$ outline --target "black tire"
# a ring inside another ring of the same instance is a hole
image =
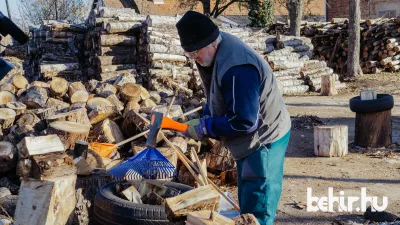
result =
[[[97,225],[165,225],[179,225],[185,223],[173,223],[167,220],[164,206],[158,206],[143,204],[136,204],[123,199],[115,195],[115,187],[117,183],[124,182],[128,182],[133,184],[142,182],[140,180],[136,181],[120,181],[107,184],[100,189],[96,196],[94,204],[94,224]],[[182,193],[193,189],[192,187],[186,185],[165,181],[156,181],[168,187],[174,188],[182,191]]]
[[[368,113],[379,112],[389,110],[393,108],[394,104],[394,100],[392,95],[386,94],[377,94],[377,99],[372,100],[368,100],[362,101],[359,96],[357,97],[352,98],[349,103],[351,111],[361,113]]]

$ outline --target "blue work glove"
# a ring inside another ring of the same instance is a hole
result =
[[[188,129],[184,132],[183,133],[185,136],[193,139],[198,141],[203,139],[203,137],[208,135],[207,132],[205,121],[208,118],[210,118],[210,116],[205,116],[199,119],[194,119],[184,123],[189,125]]]

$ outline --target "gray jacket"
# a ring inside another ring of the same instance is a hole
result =
[[[285,135],[290,129],[291,125],[290,116],[286,108],[285,103],[280,93],[276,80],[268,63],[255,51],[249,46],[236,37],[227,33],[221,32],[222,40],[218,46],[212,74],[200,67],[198,67],[205,91],[210,112],[212,117],[224,117],[227,111],[227,107],[225,104],[224,98],[221,92],[221,81],[225,73],[231,68],[239,65],[250,64],[256,67],[259,72],[261,82],[259,116],[258,128],[254,132],[238,137],[220,137],[224,144],[231,152],[234,159],[244,158],[252,153],[262,146],[276,141]]]

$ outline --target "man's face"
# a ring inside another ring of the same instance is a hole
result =
[[[216,41],[215,41],[210,45],[205,47],[194,52],[192,52],[185,55],[188,57],[194,60],[199,64],[204,67],[208,67],[211,66],[215,58],[216,52]]]

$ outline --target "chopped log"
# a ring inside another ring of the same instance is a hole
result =
[[[256,218],[253,214],[243,214],[239,216],[238,216],[232,219],[235,221],[235,225],[260,225],[260,224]]]
[[[29,83],[27,79],[22,75],[15,75],[12,80],[12,84],[18,89],[23,89],[27,87]]]
[[[110,47],[101,46],[99,49],[98,54],[101,56],[111,56],[132,55],[136,55],[136,49],[135,47],[123,46],[108,46]]]
[[[93,110],[97,108],[97,107],[101,107],[105,109],[109,109],[113,108],[113,104],[108,100],[104,98],[99,97],[95,97],[93,98],[88,100],[87,103],[86,107],[90,110]]]
[[[24,113],[17,121],[17,125],[20,127],[26,126],[30,126],[38,133],[46,129],[46,124],[41,120],[33,113]]]
[[[51,94],[53,94],[53,96],[61,97],[64,96],[68,89],[68,82],[63,78],[55,77],[55,79],[54,77],[50,83],[50,86]]]
[[[53,98],[48,98],[47,102],[46,103],[46,107],[49,108],[54,108],[55,110],[56,111],[63,112],[68,110],[70,106],[70,104],[66,102]]]
[[[314,154],[318,156],[337,157],[341,157],[345,156],[348,152],[348,126],[315,126],[314,129]]]
[[[102,83],[98,85],[95,91],[96,91],[96,94],[102,97],[106,98],[110,95],[116,94],[117,93],[117,89],[112,85],[107,83]]]
[[[381,69],[377,67],[373,67],[371,71],[372,71],[373,74],[378,74],[382,72],[382,69]]]
[[[117,110],[112,107],[105,107],[99,106],[89,112],[88,116],[90,123],[91,124],[93,125],[104,120],[108,118],[114,119],[119,117],[119,114]]]
[[[171,163],[175,168],[177,165],[178,157],[176,151],[170,147],[158,147],[157,150],[171,162]]]
[[[285,70],[293,68],[303,67],[304,63],[305,62],[300,61],[290,62],[279,60],[275,60],[277,61],[269,62],[272,69],[275,70]]]
[[[89,131],[91,126],[86,124],[81,124],[73,122],[65,121],[55,121],[57,122],[50,123],[49,126],[48,130],[48,134],[56,134],[59,136],[65,147],[65,149],[73,149],[76,141],[86,141],[89,134]]]
[[[44,181],[34,180],[23,180],[21,184],[18,200],[15,213],[14,222],[15,225],[24,225],[28,224],[33,225],[43,225],[66,224],[72,218],[76,203],[75,193],[76,175],[72,175],[68,176],[55,178]]]
[[[140,22],[109,22],[108,24],[107,22],[106,29],[107,33],[111,34],[115,33],[132,32],[137,31],[142,27],[142,23]]]
[[[0,162],[1,160],[0,168],[0,172],[4,173],[15,168],[17,164],[18,157],[18,153],[16,148],[15,148],[13,144],[7,141],[0,141]]]
[[[131,82],[136,83],[134,76],[137,75],[137,71],[134,69],[129,69],[127,70],[122,70],[106,72],[100,74],[100,80],[106,82],[114,82],[121,76],[126,75],[132,78],[133,78]]]
[[[28,109],[34,109],[43,108],[47,105],[46,104],[48,98],[48,94],[46,89],[41,87],[30,87],[27,91],[26,95],[21,98],[20,101],[26,105]]]
[[[114,94],[110,95],[106,98],[106,99],[111,102],[115,109],[119,112],[121,112],[124,108],[124,103],[120,101],[116,95]]]
[[[158,53],[153,53],[151,60],[155,61],[158,60],[168,61],[175,62],[187,62],[187,58],[185,56],[177,55],[168,54]]]
[[[210,212],[212,211],[210,210],[201,210],[203,211],[199,211],[189,212],[187,216],[186,225],[235,225],[234,221],[224,216],[223,216],[216,212]],[[211,217],[211,213],[213,218],[209,218]],[[241,225],[244,224],[243,222]]]
[[[113,84],[115,86],[119,89],[125,84],[128,83],[136,83],[135,75],[137,75],[136,70],[135,73],[124,73],[119,75],[116,79]]]
[[[50,123],[58,121],[66,121],[89,125],[91,124],[88,117],[87,112],[85,108],[80,108],[78,109],[72,110],[68,112],[63,113],[59,113],[46,118],[49,124]]]
[[[0,106],[3,105],[4,105],[10,102],[15,102],[16,100],[15,96],[10,92],[6,91],[0,91]]]
[[[73,82],[75,83],[71,83],[68,88],[68,94],[70,98],[71,103],[80,102],[87,102],[88,100],[89,94],[86,90],[84,85],[80,82]]]
[[[0,108],[0,127],[1,129],[5,129],[9,128],[13,125],[16,115],[15,111],[11,109],[7,108]]]
[[[16,112],[16,116],[18,116],[26,112],[26,105],[20,102],[10,102],[6,104],[7,107],[14,110]]]
[[[96,124],[90,132],[89,139],[93,142],[115,143],[116,143],[120,142],[124,140],[124,137],[119,127],[114,121],[107,119],[105,119],[105,120]]]
[[[146,107],[151,108],[157,106],[157,105],[153,100],[149,99],[145,99],[144,102],[143,100],[140,106],[142,107]]]
[[[114,46],[118,45],[123,46],[132,46],[136,45],[136,37],[134,36],[117,35],[111,34],[113,35],[101,35],[100,38],[100,45],[103,46]]]
[[[69,71],[77,70],[81,69],[79,67],[79,63],[66,63],[64,64],[44,64],[40,65],[40,71],[41,73],[52,72]]]
[[[19,154],[19,157],[23,159],[35,155],[40,155],[55,152],[63,152],[65,149],[63,144],[60,139],[57,135],[46,135],[48,136],[30,137],[25,137],[17,146]]]
[[[200,187],[184,193],[175,197],[166,198],[165,211],[167,218],[171,221],[175,221],[184,220],[187,215],[191,212],[196,211],[200,209],[205,210],[211,210],[219,207],[219,202],[220,194],[210,185],[205,185],[207,186]]]
[[[0,91],[7,91],[13,94],[14,96],[16,92],[16,90],[15,86],[9,83],[5,83],[0,86]]]
[[[119,55],[117,56],[97,56],[96,59],[98,65],[105,66],[110,65],[129,64],[133,64],[137,62],[137,57],[134,55]]]
[[[356,113],[355,132],[355,136],[354,140],[355,144],[360,146],[376,148],[385,147],[392,143],[392,131],[391,114],[391,110],[386,110],[386,111],[370,113]]]
[[[115,65],[101,66],[98,68],[100,73],[105,73],[119,71],[125,70],[129,70],[136,69],[136,65],[134,64],[123,64],[119,65]]]
[[[332,75],[325,75],[321,76],[321,95],[324,96],[332,96],[337,95],[337,91],[335,85],[335,77]]]
[[[142,99],[140,98],[141,90],[141,89],[139,85],[132,83],[124,83],[126,84],[122,85],[120,92],[121,99],[125,101],[125,102],[134,101],[138,102]]]
[[[130,101],[126,104],[123,114],[123,116],[125,119],[130,111],[139,112],[140,106],[137,102],[138,101]]]
[[[30,177],[39,180],[47,180],[56,177],[63,177],[76,174],[76,169],[73,165],[73,160],[64,152],[60,153],[51,153],[44,155],[37,155],[30,158],[32,163]]]

